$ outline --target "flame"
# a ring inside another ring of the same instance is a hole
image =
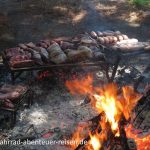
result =
[[[110,84],[104,87],[103,96],[100,96],[96,94],[94,96],[96,100],[96,106],[100,112],[104,111],[107,117],[107,120],[110,122],[111,126],[111,127],[113,131],[118,130],[118,123],[120,118],[120,114],[118,109],[116,101],[117,97],[117,89],[115,84]],[[107,89],[109,90],[106,90]]]
[[[134,129],[132,125],[129,125],[129,126],[125,128],[126,134],[128,138],[130,138],[134,139],[137,145],[137,149],[140,150],[149,150],[150,148],[149,149],[150,141],[150,135],[149,135],[142,137],[138,137],[137,131],[138,133],[137,129],[136,132],[133,132]]]
[[[122,88],[124,100],[122,102],[122,106],[124,107],[123,112],[124,115],[127,120],[129,119],[130,115],[131,112],[136,105],[138,101],[141,97],[141,94],[135,93],[133,87],[129,86],[126,86]]]
[[[92,93],[92,86],[93,80],[91,76],[90,75],[86,77],[85,78],[80,80],[80,81],[76,79],[71,81],[66,81],[66,85],[71,93],[72,94],[88,94]]]
[[[98,136],[99,135],[93,135],[95,136],[90,135],[90,143],[92,146],[94,150],[99,150],[101,148],[101,144],[99,139]]]
[[[134,92],[134,89],[130,86],[124,86],[122,89],[122,94],[119,90],[118,85],[114,83],[110,83],[105,85],[101,87],[97,87],[93,86],[93,78],[89,75],[83,79],[79,80],[76,79],[72,81],[68,81],[67,80],[66,85],[71,93],[74,94],[87,94],[90,96],[92,105],[99,113],[104,112],[105,114],[105,119],[101,120],[100,123],[102,130],[100,134],[96,135],[90,136],[90,141],[94,150],[101,149],[97,147],[101,147],[101,143],[107,138],[107,134],[105,130],[106,130],[107,126],[106,124],[109,123],[112,131],[115,136],[120,136],[119,129],[119,122],[123,114],[127,120],[130,118],[130,115],[133,109],[137,103],[141,96],[140,94]]]
[[[86,127],[89,127],[85,124],[81,124],[83,125],[79,124],[75,130],[75,131],[71,139],[71,141],[73,141],[75,142],[70,145],[72,148],[73,149],[75,149],[82,141],[83,143],[83,140],[87,135],[89,133],[89,129]],[[84,131],[83,129],[84,127]],[[85,142],[86,144],[86,141]]]
[[[89,143],[86,148],[88,150],[98,150],[102,148],[102,145],[103,141],[107,139],[107,132],[105,123],[106,121],[106,117],[104,116],[102,116],[100,123],[102,131],[100,133],[96,132],[93,136],[90,132],[89,135],[90,135],[90,139]]]

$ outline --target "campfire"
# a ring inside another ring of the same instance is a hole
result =
[[[149,106],[150,100],[149,92],[144,95],[141,91],[138,93],[138,88],[141,82],[149,71],[149,65],[142,74],[139,70],[127,65],[124,66],[124,61],[130,54],[130,50],[134,54],[142,50],[146,51],[147,43],[140,43],[137,39],[133,39],[118,31],[107,31],[99,31],[81,34],[74,37],[49,40],[42,40],[36,44],[31,42],[20,44],[14,48],[7,49],[2,53],[4,64],[9,69],[11,82],[16,85],[10,86],[11,90],[4,91],[2,85],[0,99],[5,100],[11,104],[12,108],[4,107],[4,110],[12,114],[3,115],[2,121],[6,120],[4,125],[9,123],[7,118],[14,118],[10,120],[11,127],[15,127],[12,132],[8,131],[10,136],[9,140],[33,141],[38,139],[59,140],[66,140],[74,141],[73,144],[66,144],[64,149],[81,150],[148,150],[150,135],[138,135],[143,131],[136,130],[134,123],[137,118],[141,118],[141,112],[145,109],[145,105]],[[12,97],[20,88],[16,91],[17,84],[22,83],[25,78],[23,88],[27,84],[27,92],[20,92],[21,97],[17,97],[17,101]],[[137,107],[141,103],[145,103],[142,109],[135,111]],[[54,149],[58,146],[61,150],[63,145],[55,144]],[[76,130],[72,131],[75,124]],[[21,103],[23,106],[21,111]],[[79,97],[81,98],[78,103]],[[23,110],[29,108],[31,105],[30,109]],[[15,102],[17,102],[17,108]]]
[[[83,149],[83,146],[87,150],[113,149],[118,150],[137,150],[148,149],[149,142],[150,136],[138,137],[137,133],[132,133],[132,122],[131,122],[133,114],[133,110],[142,97],[142,95],[134,91],[133,87],[129,86],[124,86],[121,88],[115,83],[109,83],[104,85],[96,86],[93,85],[93,79],[90,75],[85,78],[80,80],[66,81],[66,85],[72,94],[86,94],[90,98],[90,102],[93,108],[100,114],[96,121],[90,123],[90,128],[86,126],[79,126],[73,135],[71,140],[77,141],[78,145],[74,144],[71,148],[76,150]],[[85,144],[79,144],[82,140],[86,141]],[[94,123],[96,123],[96,128],[94,124]]]

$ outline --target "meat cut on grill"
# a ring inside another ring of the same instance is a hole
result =
[[[72,38],[59,38],[51,40],[42,40],[36,44],[35,44],[31,42],[23,44],[18,44],[18,47],[14,48],[6,49],[5,52],[7,61],[9,61],[10,66],[14,67],[14,68],[30,66],[37,65],[44,65],[50,63],[59,64],[75,62],[79,62],[87,60],[105,60],[105,57],[103,51],[103,47],[106,47],[112,50],[119,50],[126,51],[143,49],[147,50],[148,48],[149,50],[148,45],[140,44],[137,39],[130,39],[127,35],[123,34],[119,31],[113,31],[108,30],[104,31],[93,31],[89,33],[80,34]]]
[[[26,86],[18,85],[5,85],[1,87],[0,90],[0,100],[6,99],[13,100],[17,98],[28,89],[27,88]]]
[[[10,108],[14,108],[14,106],[13,101],[14,103],[16,99],[17,100],[21,95],[27,91],[27,87],[22,85],[3,85],[0,89],[0,106],[3,107]]]
[[[31,58],[31,53],[29,53],[29,52],[22,49],[23,48],[15,47],[17,48],[13,48],[7,49],[5,50],[6,58],[9,62],[10,64],[10,66],[18,68],[17,67],[29,66],[34,64],[34,62]]]

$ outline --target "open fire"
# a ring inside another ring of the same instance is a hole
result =
[[[110,83],[99,87],[95,86],[93,86],[93,79],[91,75],[89,75],[83,79],[79,80],[76,79],[72,81],[67,81],[66,84],[67,87],[72,94],[86,94],[90,97],[92,107],[101,114],[103,114],[99,122],[99,125],[101,129],[99,132],[99,128],[95,128],[97,129],[93,132],[89,130],[88,131],[89,139],[87,144],[83,146],[88,150],[91,150],[110,149],[110,144],[109,146],[106,144],[110,138],[110,134],[112,134],[114,139],[121,138],[122,134],[120,128],[121,120],[126,120],[123,122],[127,122],[129,123],[133,108],[135,107],[137,103],[140,99],[142,95],[138,93],[137,94],[131,86],[125,86],[120,89],[116,83]],[[131,126],[127,127],[125,127],[126,123],[122,124],[126,136],[135,140],[138,150],[144,150],[142,149],[148,150],[148,147],[150,136],[145,137],[141,138],[138,138],[137,134],[131,132]],[[83,128],[85,127],[79,127],[81,128],[77,128],[77,130],[74,134],[72,138],[74,140],[79,142],[80,141],[85,138],[85,134],[83,134]],[[76,145],[72,145],[72,149],[76,149]],[[121,143],[124,144],[126,143]]]
[[[150,135],[142,136],[141,137],[137,135],[139,134],[136,134],[139,132],[133,128],[132,125],[129,125],[129,126],[125,128],[127,137],[134,139],[137,145],[137,149],[140,150],[149,150],[150,140]]]

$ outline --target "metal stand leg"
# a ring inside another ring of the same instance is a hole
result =
[[[20,76],[22,76],[20,75],[24,72],[23,71],[19,71],[15,73],[14,71],[11,71],[11,78],[12,84],[15,84],[15,80]]]
[[[11,72],[11,81],[14,86],[15,83],[15,77],[14,72]]]
[[[29,94],[27,98],[27,102],[28,100],[27,104],[28,102],[28,109],[33,103],[33,92],[30,88]]]
[[[12,112],[11,123],[11,128],[13,128],[16,123],[16,111],[14,111]]]

